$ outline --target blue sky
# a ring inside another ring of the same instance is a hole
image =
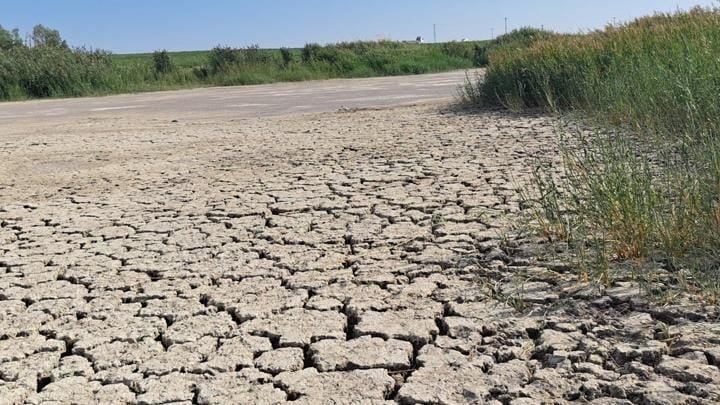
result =
[[[714,1],[696,0],[559,0],[541,1],[519,0],[492,1],[468,0],[260,0],[256,1],[206,0],[0,0],[0,25],[28,32],[37,22],[58,29],[71,45],[85,45],[120,53],[150,51],[158,49],[179,50],[209,49],[217,44],[243,46],[257,43],[262,47],[300,46],[309,41],[322,43],[363,39],[414,39],[418,34],[432,41],[433,24],[437,24],[438,40],[490,38],[492,29],[497,34],[504,32],[504,18],[508,16],[510,29],[528,25],[539,26],[563,32],[574,32],[602,27],[606,22],[627,20],[656,11],[672,11],[678,8],[686,9],[696,5],[714,5]]]

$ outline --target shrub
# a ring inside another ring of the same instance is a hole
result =
[[[535,42],[551,38],[557,35],[550,31],[529,27],[523,27],[512,31],[510,33],[499,36],[493,40],[493,45],[498,46],[500,45],[511,46],[518,48],[527,48]]]
[[[315,43],[311,43],[305,45],[302,50],[301,55],[302,60],[304,63],[308,63],[316,59],[317,55],[322,48],[319,44]]]
[[[270,60],[270,55],[266,52],[260,49],[259,45],[255,44],[247,47],[239,51],[240,55],[240,62],[250,65],[261,65],[268,64]]]
[[[90,51],[80,48],[73,50],[63,48],[45,47],[29,48],[22,45],[1,53],[0,60],[1,67],[0,72],[0,98],[52,97],[63,96],[77,96],[94,91],[111,89],[115,83],[116,76],[113,72],[113,67],[108,54],[100,51]]]
[[[153,54],[153,61],[154,71],[158,74],[164,74],[172,72],[175,68],[173,64],[167,51],[163,50],[161,51],[155,51]]]
[[[453,41],[441,44],[441,49],[444,54],[448,56],[453,57],[468,59],[473,59],[473,48],[474,47],[472,43],[468,43]]]
[[[5,30],[0,24],[0,50],[8,50],[15,47],[22,46],[23,44],[19,34],[19,29],[14,29],[11,31]]]
[[[241,59],[236,49],[226,46],[222,46],[218,45],[212,49],[209,56],[208,65],[210,71],[214,74],[225,72],[236,66],[240,63]]]
[[[198,66],[194,67],[192,71],[194,76],[198,79],[201,80],[205,80],[210,76],[210,72],[207,66],[203,65],[202,66]]]
[[[282,61],[282,66],[284,67],[288,67],[293,61],[293,56],[290,50],[291,49],[286,48],[282,47],[284,48],[280,48],[280,53]]]
[[[475,45],[473,55],[473,62],[474,66],[481,67],[487,66],[489,62],[489,50],[488,46],[482,45]]]

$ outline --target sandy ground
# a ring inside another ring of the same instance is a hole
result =
[[[521,220],[515,188],[527,175],[535,156],[552,154],[553,128],[550,117],[453,112],[445,103],[264,117],[169,117],[141,111],[118,110],[100,115],[70,114],[35,120],[21,119],[0,122],[0,403],[334,403],[519,404],[583,402],[602,404],[649,404],[714,403],[720,399],[720,334],[713,310],[694,305],[657,307],[642,300],[637,283],[620,281],[606,290],[584,281],[566,264],[535,257],[535,240],[511,234]]]

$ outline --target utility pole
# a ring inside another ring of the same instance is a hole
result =
[[[436,43],[437,43],[437,35],[436,24],[433,24],[433,42]]]
[[[491,39],[494,39],[495,38],[494,33],[494,28],[491,28]]]
[[[508,32],[508,19],[509,18],[505,17],[505,33],[507,36]]]

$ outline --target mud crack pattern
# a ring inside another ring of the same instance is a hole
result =
[[[173,121],[139,115],[0,124],[0,403],[160,403],[457,404],[520,404],[582,402],[601,404],[705,404],[720,401],[720,331],[716,309],[689,304],[660,307],[645,303],[635,283],[623,280],[604,290],[585,282],[563,263],[546,262],[532,254],[537,240],[507,233],[521,217],[515,188],[527,178],[533,157],[552,154],[553,121],[543,116],[511,116],[488,112],[468,116],[428,106],[254,119]]]

